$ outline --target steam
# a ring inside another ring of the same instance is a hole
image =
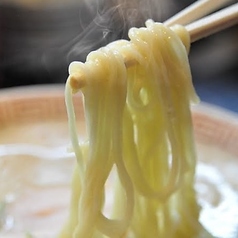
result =
[[[79,22],[80,20],[81,30],[80,34],[63,47],[67,54],[67,61],[69,63],[75,60],[84,61],[87,55],[90,51],[95,50],[113,41],[120,39],[127,39],[128,30],[132,27],[137,27],[144,26],[145,21],[150,18],[160,22],[163,17],[163,12],[166,12],[163,7],[166,3],[165,1],[157,0],[89,0],[85,0],[80,3]]]
[[[45,7],[32,9],[24,6],[4,3],[0,8],[2,38],[0,43],[3,44],[0,51],[0,74],[2,86],[7,86],[37,83],[43,83],[64,82],[68,75],[68,67],[71,62],[75,60],[84,62],[90,51],[95,50],[109,43],[118,39],[127,39],[129,28],[144,26],[145,21],[150,18],[156,21],[162,21],[167,18],[165,14],[169,13],[174,7],[176,0],[74,0],[70,0],[62,4],[50,4]],[[168,11],[168,6],[171,7]]]

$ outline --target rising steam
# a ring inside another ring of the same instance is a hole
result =
[[[84,62],[89,52],[118,39],[127,38],[128,30],[133,26],[137,27],[144,26],[145,21],[150,18],[157,21],[161,21],[167,18],[166,14],[170,15],[171,11],[174,7],[176,0],[67,0],[63,0],[53,4],[46,4],[38,8],[33,8],[27,5],[16,5],[8,3],[0,5],[0,31],[1,35],[0,44],[0,80],[1,86],[23,85],[28,84],[60,82],[64,82],[68,74],[68,65],[75,60]],[[173,6],[168,11],[168,5]]]
[[[84,61],[87,55],[90,51],[95,50],[109,43],[118,39],[127,38],[127,35],[129,28],[143,26],[145,21],[150,18],[159,21],[163,18],[163,13],[167,12],[163,6],[167,3],[165,1],[157,0],[85,0],[80,2],[79,19],[81,27],[81,31],[80,34],[67,44],[64,47],[68,54],[67,62],[71,62],[74,60]]]

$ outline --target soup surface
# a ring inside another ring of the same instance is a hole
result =
[[[0,179],[0,220],[2,228],[0,232],[1,237],[10,237],[25,238],[28,233],[37,238],[55,237],[67,217],[70,194],[70,183],[72,171],[75,161],[70,145],[67,122],[65,114],[62,91],[56,93],[33,98],[29,105],[29,100],[20,99],[21,109],[24,108],[24,113],[19,110],[10,110],[8,105],[19,105],[19,99],[10,101],[0,100],[0,111],[2,111],[6,102],[8,107],[0,117],[1,124],[0,133],[0,166],[1,170]],[[196,143],[198,158],[196,187],[201,208],[200,222],[217,238],[236,238],[238,234],[238,182],[236,175],[238,168],[238,153],[237,149],[238,127],[237,119],[232,116],[232,119],[211,113],[210,108],[202,105],[197,111],[196,107],[193,114]],[[82,111],[82,104],[79,104],[77,115],[78,119],[78,132],[80,136],[80,141],[84,141],[85,128]],[[110,193],[110,181],[107,187]],[[39,97],[41,106],[39,111]],[[108,201],[110,208],[110,195]]]

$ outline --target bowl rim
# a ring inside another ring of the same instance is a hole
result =
[[[65,84],[49,84],[43,85],[39,85],[21,86],[3,89],[0,89],[0,124],[5,126],[15,122],[23,122],[27,123],[26,119],[39,120],[39,114],[40,116],[40,120],[48,120],[49,117],[55,119],[56,117],[67,119],[67,115],[66,110],[64,94]],[[237,113],[221,107],[201,101],[198,105],[191,105],[194,132],[194,136],[196,140],[214,144],[225,150],[226,150],[238,157],[238,115]],[[78,119],[78,113],[82,116],[83,114],[82,93],[77,93],[74,98],[75,107],[76,119]],[[13,112],[11,112],[11,108],[7,108],[7,106],[11,107],[15,103],[20,105],[23,101],[23,111],[25,108],[27,113],[29,109],[29,112],[26,116],[21,112],[22,108],[17,106]],[[34,105],[40,105],[36,108],[32,109]],[[8,118],[8,115],[13,116],[14,119]],[[39,113],[43,108],[43,111],[40,115]],[[6,113],[6,107],[8,111]]]
[[[55,84],[49,84],[29,85],[19,86],[7,88],[1,88],[0,91],[0,101],[13,100],[19,98],[25,98],[27,99],[31,97],[52,97],[52,95],[58,95],[64,93],[65,88],[65,84],[63,83],[59,83]],[[238,113],[217,105],[206,102],[201,100],[198,104],[192,105],[191,104],[191,108],[192,112],[203,112],[207,113],[211,117],[220,117],[221,120],[230,120],[235,123],[238,119]],[[81,93],[77,93],[75,97],[80,96],[81,98]]]

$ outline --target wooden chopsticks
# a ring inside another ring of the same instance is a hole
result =
[[[190,23],[203,17],[224,6],[233,1],[234,0],[198,0],[173,16],[164,22],[165,25],[170,26],[177,24],[185,25]]]
[[[186,29],[187,29],[190,35],[191,42],[194,42],[208,36],[221,31],[237,24],[238,24],[238,3],[233,5],[208,16],[199,20],[189,24],[190,25],[186,25]]]
[[[184,25],[190,34],[191,42],[193,42],[223,30],[237,24],[238,22],[238,3],[216,12],[210,15],[206,16],[206,15],[232,1],[233,0],[199,0],[197,1],[180,12],[164,22],[165,25],[170,26],[177,24]],[[198,20],[194,22],[194,20]]]

